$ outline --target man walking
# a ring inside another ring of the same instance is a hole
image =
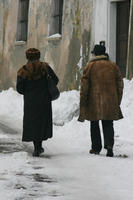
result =
[[[80,105],[80,112],[79,121],[90,120],[90,125],[91,139],[92,147],[90,150],[90,154],[99,154],[102,148],[101,136],[100,131],[99,124],[99,120],[101,120],[102,124],[104,139],[104,146],[107,150],[106,156],[113,157],[114,135],[113,121],[118,120],[123,118],[122,113],[120,107],[123,91],[123,80],[119,68],[116,64],[109,61],[108,57],[105,53],[105,47],[101,45],[95,45],[95,46],[92,52],[95,57],[88,63],[83,72],[83,75],[81,79]]]

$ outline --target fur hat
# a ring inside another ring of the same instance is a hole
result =
[[[97,55],[95,56],[101,55],[105,55],[106,48],[104,47],[106,46],[96,44],[94,47],[94,48],[91,52],[91,53]]]
[[[38,49],[34,48],[30,48],[27,50],[26,50],[25,54],[26,52],[26,57],[27,59],[32,61],[35,60],[39,60],[40,56],[40,51]]]

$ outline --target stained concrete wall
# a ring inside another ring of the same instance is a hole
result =
[[[108,25],[108,5],[109,1],[107,0],[93,0],[95,1],[94,6],[94,25],[95,29],[94,30],[94,40],[96,44],[100,42],[98,41],[103,41],[103,39],[106,43],[106,47],[107,46],[108,40],[108,27],[107,29]]]
[[[128,79],[132,79],[133,77],[133,0],[131,0],[130,14],[130,18],[129,22],[130,20],[129,29],[129,34],[128,49],[127,63],[127,67],[126,76]]]
[[[97,44],[101,41],[105,41],[106,50],[109,55],[110,55],[110,59],[115,62],[116,60],[116,2],[111,2],[111,0],[93,0],[95,1],[94,6],[94,33],[93,40],[95,44]]]
[[[14,37],[16,29],[16,21],[17,9],[14,9],[18,6],[16,5],[14,8],[13,4],[18,2],[14,0],[13,1],[9,0],[1,0],[0,3],[0,89],[7,88],[12,85],[13,80],[14,76],[14,71],[12,63],[11,65],[12,61],[10,59],[12,50],[13,50],[14,41]]]
[[[93,0],[64,0],[62,28],[62,34],[60,38],[49,38],[49,26],[51,19],[51,0],[30,0],[29,11],[28,38],[27,42],[16,42],[17,19],[18,17],[18,0],[0,0],[0,89],[6,89],[10,87],[15,87],[16,81],[16,73],[19,67],[26,63],[25,54],[25,49],[32,47],[39,48],[41,52],[41,60],[49,63],[56,72],[60,79],[60,83],[59,86],[61,90],[75,89],[79,89],[79,82],[82,70],[88,61],[90,52],[91,40],[91,28],[92,22],[93,4]]]
[[[117,8],[117,2],[122,1],[120,0],[94,0],[93,9],[93,17],[94,21],[93,32],[93,40],[91,37],[91,39],[94,43],[95,44],[102,40],[105,41],[106,48],[111,60],[115,62],[116,62],[116,28]],[[133,0],[131,0],[130,13],[129,28],[128,47],[127,59],[126,72],[126,77],[129,79],[133,78],[133,61],[132,57],[133,47],[133,6]]]

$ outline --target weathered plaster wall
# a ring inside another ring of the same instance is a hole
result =
[[[17,20],[16,22],[17,16],[17,1],[15,0],[1,0],[0,3],[1,16],[0,17],[1,21],[0,30],[1,31],[0,38],[0,47],[1,45],[0,53],[0,80],[1,84],[0,85],[0,89],[4,89],[14,85],[14,72],[16,71],[12,62],[14,61],[12,60],[11,59],[11,54],[13,50],[15,36],[16,34],[16,26]]]
[[[99,41],[103,41],[103,39],[106,43],[106,47],[108,44],[108,27],[107,29],[108,25],[108,0],[94,0],[95,4],[94,2],[94,28],[95,26],[94,31],[94,41],[96,45],[97,43],[98,45]]]
[[[49,25],[51,18],[51,0],[30,0],[29,13],[28,38],[27,42],[16,42],[17,19],[18,13],[18,0],[0,0],[0,10],[3,10],[0,13],[0,66],[0,89],[5,89],[11,86],[15,87],[17,69],[23,65],[26,61],[24,52],[28,48],[32,47],[39,48],[41,52],[41,60],[45,60],[49,63],[59,76],[60,80],[60,90],[74,89],[78,89],[80,76],[83,66],[88,62],[90,49],[90,34],[92,18],[93,6],[93,0],[64,0],[63,26],[62,35],[62,39],[57,39],[51,40],[48,38],[49,34]]]
[[[94,0],[93,9],[94,10],[93,15],[93,20],[94,18],[93,25],[93,30],[92,30],[94,34],[93,35],[92,33],[93,37],[92,41],[94,42],[93,45],[95,44],[99,44],[100,41],[105,41],[106,51],[109,55],[111,60],[115,62],[116,60],[116,2],[111,2],[111,0]]]
[[[130,15],[130,19],[129,32],[129,36],[128,49],[127,64],[127,71],[126,76],[128,79],[132,79],[133,77],[133,0],[131,0]]]
[[[105,41],[106,50],[109,55],[111,60],[115,62],[116,62],[116,14],[117,16],[116,9],[116,1],[106,0],[94,0],[94,35],[93,40],[95,44],[97,44],[101,41]]]
[[[107,0],[94,0],[94,5],[93,10],[94,10],[93,14],[94,22],[93,33],[94,31],[93,40],[94,44],[99,44],[100,41],[105,41],[106,51],[109,55],[111,60],[115,62],[116,62],[116,3],[115,1]]]
[[[91,28],[92,12],[92,1],[85,0],[81,0],[75,1],[76,0],[73,0],[69,1],[65,1],[64,4],[63,28],[62,33],[62,39],[58,41],[49,41],[48,44],[48,50],[45,57],[48,61],[52,60],[56,65],[57,72],[60,78],[60,88],[63,90],[70,89],[79,88],[79,79],[82,69],[82,68],[88,61],[89,54],[90,50],[90,32]],[[53,59],[50,59],[51,55],[53,56]],[[57,47],[57,51],[55,50]],[[80,64],[78,64],[79,62],[80,60]]]

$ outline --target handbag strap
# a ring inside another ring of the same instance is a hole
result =
[[[47,75],[47,77],[51,77],[48,70],[48,65],[42,62],[42,64],[44,67],[44,69]]]

